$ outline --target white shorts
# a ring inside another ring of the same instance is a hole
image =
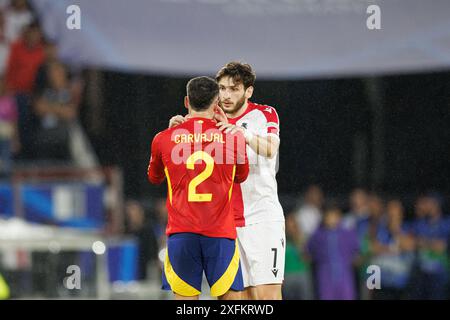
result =
[[[238,241],[240,253],[240,259],[244,283],[244,287],[254,286],[266,284],[281,284],[284,279],[285,255],[285,222],[272,222],[264,222],[237,228]]]

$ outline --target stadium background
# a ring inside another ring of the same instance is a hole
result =
[[[187,80],[195,75],[213,75],[227,61],[235,59],[254,65],[257,79],[253,101],[274,106],[279,114],[281,126],[278,181],[279,194],[286,211],[295,211],[302,203],[305,190],[312,184],[319,184],[328,199],[337,199],[345,213],[350,210],[349,195],[357,186],[375,192],[385,200],[398,197],[403,203],[407,220],[414,219],[414,203],[419,195],[431,191],[439,193],[447,213],[450,188],[450,97],[450,58],[448,24],[444,13],[450,9],[447,2],[403,1],[277,1],[273,2],[205,1],[126,1],[58,1],[34,0],[29,7],[39,19],[44,35],[58,47],[59,57],[84,85],[78,117],[102,168],[113,168],[114,173],[96,172],[101,178],[86,177],[65,164],[62,174],[52,165],[17,156],[13,172],[4,176],[2,186],[17,185],[17,177],[24,177],[27,170],[32,170],[33,183],[42,183],[40,175],[63,175],[49,185],[49,194],[60,184],[72,184],[74,175],[84,199],[91,197],[99,204],[81,209],[63,205],[66,221],[58,221],[55,206],[51,206],[45,219],[24,204],[17,203],[13,192],[0,193],[0,209],[4,210],[3,230],[12,230],[11,216],[56,227],[47,233],[54,234],[66,226],[80,228],[89,248],[91,239],[100,240],[107,245],[107,261],[97,260],[87,249],[71,248],[66,253],[63,240],[58,246],[58,236],[48,243],[49,250],[23,248],[3,254],[3,273],[11,291],[11,298],[35,297],[168,298],[159,292],[157,248],[163,222],[159,214],[166,187],[153,187],[147,181],[146,176],[151,138],[166,127],[171,116],[185,112],[182,101]],[[62,286],[66,266],[73,263],[91,267],[83,281],[88,289],[70,291]],[[368,30],[366,7],[377,3],[381,6],[382,30]],[[81,30],[66,29],[66,7],[76,3],[81,9]],[[148,218],[144,224],[135,215],[133,204],[143,207]],[[140,281],[137,269],[143,259],[150,272]],[[44,270],[43,263],[49,255],[55,258],[53,271]],[[11,231],[11,237],[0,240],[21,242],[21,236]],[[88,188],[99,185],[103,197]],[[226,29],[222,19],[233,25],[228,35]],[[92,210],[95,221],[83,220]],[[134,218],[142,225],[133,230]],[[6,15],[9,1],[3,1]],[[270,28],[269,41],[263,36]],[[83,259],[74,250],[85,252]],[[20,257],[26,255],[25,262],[20,264]],[[57,200],[50,195],[49,204]],[[98,277],[110,278],[102,283]],[[275,19],[285,17],[283,24]],[[46,280],[36,281],[40,274]]]

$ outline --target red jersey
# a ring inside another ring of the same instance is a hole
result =
[[[231,203],[234,182],[239,183],[243,182],[248,176],[249,168],[245,145],[245,139],[241,133],[232,135],[223,133],[217,129],[215,120],[203,118],[191,118],[181,125],[162,131],[154,137],[151,149],[151,157],[148,169],[148,178],[151,183],[158,184],[163,182],[167,177],[168,193],[167,202],[168,214],[167,235],[183,232],[195,233],[211,237],[236,238],[236,228]]]

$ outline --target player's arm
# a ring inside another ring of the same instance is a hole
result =
[[[250,148],[254,151],[259,155],[269,158],[273,158],[277,152],[279,147],[280,142],[279,135],[279,119],[275,109],[269,107],[268,109],[263,111],[266,118],[266,133],[264,136],[260,135],[256,135],[243,128],[229,123],[225,121],[220,121],[217,125],[221,131],[233,133],[240,131],[244,134],[246,141]]]
[[[160,134],[157,134],[154,138],[152,142],[151,151],[151,155],[147,173],[148,179],[152,184],[159,184],[163,182],[165,178],[164,165],[162,161],[160,146],[159,139],[160,141]]]
[[[246,134],[246,140],[247,144],[259,155],[269,158],[273,158],[277,152],[279,147],[280,140],[277,136],[267,135],[269,136],[250,135]]]
[[[239,131],[243,133],[245,137],[246,142],[252,150],[258,154],[268,158],[273,158],[278,150],[280,141],[277,135],[270,134],[266,136],[261,136],[252,134],[245,129],[241,127],[231,124],[225,124],[221,122],[217,124],[220,130],[225,132],[225,134],[229,132],[233,134]]]

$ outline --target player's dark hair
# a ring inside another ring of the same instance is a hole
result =
[[[216,81],[209,77],[203,76],[201,77],[197,77],[190,80],[187,85],[187,93],[189,100],[190,106],[196,111],[202,111],[207,109],[212,103],[214,99],[218,96],[219,92],[219,87]]]
[[[245,89],[251,86],[254,86],[254,81],[255,83],[256,76],[252,69],[252,68],[249,64],[233,61],[228,63],[217,72],[216,79],[218,83],[222,77],[231,77],[236,84],[243,83]]]

